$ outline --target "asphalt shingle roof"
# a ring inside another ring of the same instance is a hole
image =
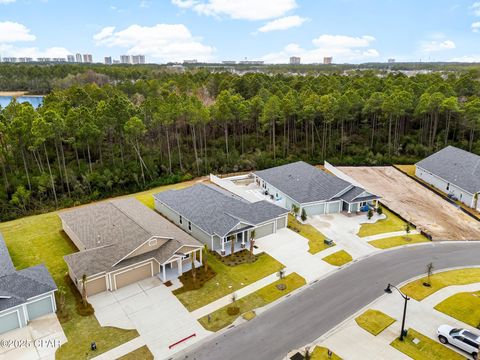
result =
[[[0,299],[0,311],[26,303],[28,299],[58,289],[47,268],[43,264],[17,271],[15,270],[3,238],[0,234],[0,256],[1,266],[0,281],[0,296],[5,297]]]
[[[115,270],[122,267],[151,258],[155,258],[161,263],[168,259],[182,246],[203,246],[198,241],[166,219],[133,198],[123,198],[81,207],[59,213],[62,219],[78,237],[87,248],[87,250],[65,256],[64,259],[77,276],[92,275]],[[158,237],[156,242],[162,242],[159,248],[150,252],[129,258],[124,259],[128,254],[153,237]]]
[[[446,181],[459,187],[473,194],[480,191],[480,156],[452,146],[448,146],[420,161],[416,165],[438,176]]]
[[[159,193],[154,195],[155,198],[182,216],[186,221],[190,221],[210,235],[216,234],[219,236],[225,236],[240,222],[255,225],[274,219],[287,212],[287,210],[272,204],[267,201],[260,201],[255,203],[251,203],[229,192],[212,185],[198,184],[191,187],[179,190],[171,190]]]
[[[376,195],[372,194],[368,192],[364,189],[360,187],[357,186],[353,186],[352,188],[348,190],[344,193],[339,196],[338,195],[338,199],[341,199],[349,203],[378,199],[381,198]]]
[[[319,169],[302,161],[292,163],[256,172],[254,174],[273,186],[300,204],[319,201],[326,201],[331,199],[352,185],[344,180]]]

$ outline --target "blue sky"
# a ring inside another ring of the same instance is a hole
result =
[[[301,56],[303,63],[321,62],[324,56],[333,56],[335,63],[385,61],[391,57],[399,61],[480,61],[480,1],[413,0],[155,0],[0,0],[0,56],[61,57],[75,53],[92,53],[95,61],[103,61],[103,57],[110,55],[117,59],[120,54],[145,54],[148,62],[160,63],[190,59],[209,61],[259,59],[274,63],[286,63],[291,55]]]

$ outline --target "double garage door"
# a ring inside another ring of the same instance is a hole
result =
[[[47,314],[53,313],[54,311],[51,295],[46,297],[41,299],[27,304],[26,308],[29,320],[33,320]],[[2,316],[0,314],[0,334],[21,327],[20,319],[19,317],[23,309],[19,308],[18,309]]]
[[[114,275],[115,280],[116,288],[117,289],[147,278],[153,276],[152,267],[152,263],[149,263],[141,265],[127,271],[122,272]]]

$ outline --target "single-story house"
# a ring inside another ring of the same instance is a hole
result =
[[[0,334],[18,328],[26,326],[30,321],[47,314],[56,312],[56,305],[54,292],[58,289],[46,267],[42,264],[17,271],[14,266],[3,238],[0,234]]]
[[[291,210],[293,205],[299,208],[300,214],[304,208],[307,216],[334,213],[338,213],[344,211],[350,213],[358,212],[373,204],[380,198],[376,195],[368,192],[362,188],[313,166],[302,161],[292,163],[252,173],[256,183],[267,195],[271,195],[275,199],[282,199],[282,202],[287,209]]]
[[[113,291],[143,279],[157,275],[164,282],[172,279],[191,269],[192,260],[196,267],[201,266],[203,245],[166,219],[133,198],[123,198],[75,208],[60,213],[63,229],[80,251],[64,257],[68,267],[70,277],[79,290],[83,291],[83,277],[87,276],[85,285],[88,296],[108,290]]]
[[[457,199],[468,206],[475,209],[480,210],[480,204],[477,200],[480,192],[480,156],[452,146],[447,146],[441,150],[416,163],[415,175],[419,178],[443,192]]]
[[[219,187],[213,185],[197,184],[191,187],[179,190],[171,190],[159,193],[154,195],[155,209],[178,226],[191,234],[210,249],[215,251],[224,256],[231,252],[231,240],[235,241],[234,252],[250,246],[250,240],[252,236],[252,231],[255,230],[255,239],[274,233],[279,229],[287,226],[288,211],[266,201],[252,203]]]

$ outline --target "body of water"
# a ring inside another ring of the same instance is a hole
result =
[[[20,96],[16,98],[18,103],[19,102],[27,102],[31,103],[34,108],[36,108],[42,104],[43,100],[43,96]],[[4,108],[9,104],[13,97],[11,96],[0,96],[0,108]]]

